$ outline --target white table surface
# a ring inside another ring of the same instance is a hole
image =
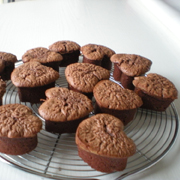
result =
[[[180,93],[180,85],[179,81],[180,73],[180,39],[179,35],[180,29],[180,17],[179,12],[169,7],[162,1],[146,0],[93,0],[33,0],[31,1],[24,1],[4,4],[0,4],[0,51],[10,52],[16,55],[20,60],[23,53],[27,50],[38,46],[46,47],[59,40],[72,40],[82,45],[89,43],[101,44],[109,47],[119,53],[135,53],[146,57],[152,60],[153,64],[150,72],[154,72],[162,75],[166,77],[174,83]],[[170,180],[176,180],[180,179],[180,138],[178,137],[176,142],[168,154],[159,162],[150,168],[142,172],[125,179],[129,180],[134,180],[138,179],[149,180]],[[16,169],[0,161],[0,180],[31,180],[29,179],[38,180],[47,179]],[[174,102],[180,116],[180,101],[179,99]]]

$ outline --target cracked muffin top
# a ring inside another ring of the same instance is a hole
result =
[[[114,53],[115,55],[115,52],[111,49],[107,47],[100,45],[92,44],[88,44],[83,46],[82,45],[81,50],[82,54],[86,56],[86,58],[93,60],[100,60],[104,58],[104,56],[106,56],[110,58]]]
[[[121,86],[109,80],[103,80],[96,84],[93,91],[94,96],[99,106],[110,109],[120,110],[124,110],[135,109],[141,106],[143,102],[142,101],[142,100],[134,91],[127,89],[122,88]]]
[[[161,98],[170,99],[177,99],[178,93],[177,89],[176,88],[173,83],[166,78],[158,74],[154,73],[150,73],[146,76],[135,77],[135,79],[133,81],[134,86],[140,89],[147,94],[153,96]]]
[[[65,71],[65,75],[67,80],[69,84],[78,90],[84,92],[84,93],[88,93],[93,92],[93,89],[96,84],[100,81],[104,79],[109,79],[110,75],[110,72],[107,70],[99,66],[93,65],[95,64],[83,63],[75,63],[68,66],[67,67]]]
[[[31,109],[24,105],[20,104],[9,104],[1,106],[0,107],[0,136],[3,137],[13,138],[26,137],[32,137],[34,136],[40,131],[42,127],[42,123],[40,119],[37,116],[33,115],[33,113]]]
[[[80,123],[77,129],[76,134],[76,143],[80,148],[84,150],[95,154],[110,157],[118,157],[120,158],[132,156],[136,151],[136,147],[132,139],[128,138],[126,134],[123,131],[123,123],[117,118],[111,115],[107,114],[98,114],[86,119]]]
[[[15,63],[17,61],[17,57],[14,55],[13,54],[4,52],[0,52],[0,61],[5,61],[5,64],[7,62],[11,62]]]
[[[58,41],[49,46],[49,49],[52,51],[57,52],[61,54],[71,53],[75,51],[80,51],[80,45],[73,41],[63,40],[65,41]]]
[[[138,76],[143,74],[150,70],[150,69],[152,62],[152,61],[146,58],[139,55],[131,54],[115,54],[111,57],[111,61],[116,64],[123,73],[129,76]]]
[[[22,57],[22,60],[24,63],[32,61],[36,61],[42,63],[55,62],[59,61],[58,62],[62,61],[63,58],[59,53],[53,52],[46,48],[42,47],[38,47],[36,48],[31,49],[27,51],[26,51]]]
[[[56,87],[48,89],[45,93],[47,98],[42,104],[39,108],[39,113],[44,119],[52,121],[59,121],[63,122],[66,121],[75,120],[87,116],[93,109],[92,101],[84,95],[80,93],[70,90],[66,88]]]
[[[6,82],[1,79],[0,80],[0,98],[2,98],[2,97],[6,91]]]
[[[49,67],[43,65],[38,62],[29,62],[21,65],[14,69],[11,75],[11,79],[13,84],[18,87],[34,87],[43,86],[49,84],[53,82],[59,78],[59,73],[53,69]]]

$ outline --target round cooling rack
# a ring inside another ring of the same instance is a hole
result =
[[[79,157],[75,141],[75,134],[61,134],[63,135],[48,133],[44,128],[44,120],[39,116],[38,111],[40,104],[33,104],[20,102],[17,91],[17,88],[9,81],[7,81],[7,88],[6,93],[3,98],[3,104],[18,103],[24,104],[31,108],[37,116],[41,118],[43,122],[43,128],[38,135],[38,145],[34,150],[27,154],[16,156],[8,155],[0,153],[1,160],[17,168],[44,177],[54,179],[84,179],[114,179],[119,180],[131,175],[142,171],[150,167],[159,161],[168,153],[175,141],[178,133],[179,125],[179,121],[176,109],[173,103],[163,112],[159,112],[142,109],[138,109],[133,121],[128,124],[125,128],[126,134],[135,142],[137,149],[136,154],[129,158],[128,159],[126,170],[119,172],[109,173],[109,174],[96,171],[89,166]],[[67,87],[67,84],[64,73],[65,68],[60,68],[60,78],[56,82],[56,86]],[[114,81],[111,74],[110,80]],[[92,111],[91,115],[93,115]]]

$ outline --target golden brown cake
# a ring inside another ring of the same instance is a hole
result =
[[[6,80],[10,80],[10,77],[13,70],[15,66],[15,62],[17,62],[17,57],[14,55],[10,53],[4,52],[0,52],[0,75],[1,79]]]
[[[114,54],[116,53],[111,49],[105,46],[94,44],[88,44],[86,45],[85,45],[81,47],[81,51],[83,55],[83,62],[85,63],[89,63],[93,64],[98,65],[108,70],[111,70],[112,64],[110,60],[110,57]]]
[[[128,138],[126,134],[123,131],[123,123],[117,118],[111,115],[107,114],[98,114],[91,117],[81,122],[77,128],[75,140],[78,147],[78,152],[80,157],[93,168],[98,171],[111,173],[111,172],[124,170],[126,168],[127,160],[130,156],[134,155],[136,151],[136,147],[132,139]]]
[[[80,45],[73,41],[63,40],[62,41],[58,41],[49,46],[49,49],[52,51],[59,53],[63,56],[63,59],[60,65],[61,67],[65,67],[70,64],[75,63],[79,61],[80,49]]]
[[[45,92],[47,99],[42,104],[39,108],[39,113],[45,120],[45,127],[47,131],[55,133],[75,133],[77,128],[77,127],[82,120],[86,119],[89,115],[89,114],[93,109],[92,101],[82,94],[68,89],[66,88],[56,87],[54,88],[49,89]]]
[[[29,62],[21,65],[14,69],[11,75],[11,79],[13,84],[18,88],[18,92],[21,103],[22,102],[39,103],[41,99],[45,99],[45,90],[55,86],[55,82],[59,77],[59,73],[53,69],[49,67],[43,65],[38,62]]]
[[[82,93],[86,95],[91,99],[93,94],[93,89],[96,84],[100,81],[105,79],[109,79],[110,75],[110,74],[108,70],[96,65],[87,63],[75,63],[68,66],[67,67],[65,71],[65,75],[69,86],[69,89]]]
[[[36,47],[38,48],[34,48],[29,50],[24,53],[22,57],[22,61],[25,63],[27,62],[31,62],[35,61],[39,62],[43,65],[50,67],[59,72],[59,66],[61,62],[63,59],[63,58],[59,53],[53,52],[46,48],[42,47]]]
[[[1,106],[0,107],[0,152],[2,153],[14,155],[18,155],[27,153],[33,150],[37,145],[37,133],[41,130],[42,126],[42,122],[41,121],[37,116],[33,115],[33,113],[31,109],[24,105],[20,104],[9,104]]]
[[[134,91],[127,89],[122,88],[121,86],[109,80],[103,80],[96,84],[96,85],[93,90],[95,101],[96,99],[95,110],[95,114],[100,113],[107,113],[115,116],[118,118],[126,125],[131,121],[132,121],[136,112],[137,108],[141,106],[142,105],[142,101],[141,99]]]
[[[111,60],[114,64],[114,69],[113,76],[116,81],[120,81],[123,87],[126,88],[133,90],[134,88],[132,82],[134,78],[134,77],[143,75],[150,70],[151,64],[152,64],[151,60],[148,59],[139,55],[131,54],[114,54],[111,58]]]
[[[166,78],[158,74],[154,73],[149,73],[147,76],[137,77],[136,76],[133,82],[133,83],[135,87],[135,92],[141,97],[143,101],[143,105],[140,107],[153,110],[158,111],[165,111],[168,106],[178,97],[178,92],[176,88],[173,83]]]
[[[3,96],[6,91],[6,85],[5,80],[4,82],[1,78],[0,80],[0,107],[2,104],[2,100]]]

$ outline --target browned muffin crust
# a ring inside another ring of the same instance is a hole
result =
[[[5,67],[5,61],[1,59],[0,60],[0,73],[2,73]]]
[[[56,87],[46,90],[46,92],[45,92],[47,99],[39,108],[39,112],[41,116],[45,119],[52,121],[61,121],[61,122],[74,120],[87,116],[93,110],[92,101],[89,99],[84,95],[80,93],[69,90],[66,88]]]
[[[80,122],[90,116],[89,115],[89,114],[93,109],[92,101],[89,99],[84,95],[80,93],[69,90],[66,88],[57,87],[46,90],[46,95],[47,99],[46,100],[39,108],[39,113],[45,120],[45,129],[50,132],[63,134],[61,133],[75,133],[78,126]]]
[[[6,105],[0,106],[0,152],[7,154],[15,155],[19,155],[27,153],[33,150],[37,145],[37,133],[41,130],[42,126],[42,123],[40,119],[36,116],[34,116],[32,110],[26,106],[21,104],[8,104]]]
[[[5,80],[4,82],[1,78],[0,81],[0,100],[6,91],[6,85]]]
[[[129,76],[137,76],[141,75],[145,73],[150,69],[152,62],[152,61],[146,58],[139,55],[131,54],[114,54],[113,56],[112,54],[111,60],[113,63],[117,63],[116,64],[121,71],[125,74]]]
[[[176,88],[173,83],[166,78],[158,74],[154,73],[150,73],[145,76],[135,77],[134,81],[133,82],[134,86],[140,89],[147,94],[151,96],[160,98],[169,99],[177,99],[178,93],[177,89]]]
[[[133,141],[129,138],[126,135],[123,131],[124,126],[122,122],[117,118],[111,115],[107,114],[97,114],[81,122],[76,132],[76,144],[82,149],[89,152],[103,156],[112,157],[118,157],[120,158],[132,156],[136,151],[136,147]]]
[[[52,51],[59,52],[60,54],[69,53],[76,51],[79,51],[80,49],[80,45],[73,41],[63,40],[65,41],[58,41],[49,46],[49,49]]]
[[[0,107],[3,103],[2,102],[3,96],[6,91],[6,82],[1,79],[0,80]]]
[[[124,110],[135,109],[141,106],[142,105],[142,101],[141,99],[134,91],[127,89],[122,88],[121,86],[109,80],[103,80],[96,84],[96,85],[93,90],[94,96],[96,100],[100,106],[105,108],[119,110]]]
[[[49,46],[49,49],[52,51],[59,53],[63,56],[63,59],[60,65],[60,67],[65,67],[69,65],[70,64],[75,63],[79,61],[80,49],[80,45],[73,41],[58,41]]]
[[[0,52],[0,77],[4,80],[10,80],[10,77],[13,70],[15,66],[15,62],[17,61],[17,57],[14,55],[10,53],[2,52]]]
[[[36,148],[38,142],[37,137],[37,135],[36,135],[32,137],[26,137],[28,138],[23,137],[13,138],[4,137],[0,137],[0,152],[3,153],[13,155],[21,155],[27,153],[28,153],[34,149]]]
[[[4,52],[0,52],[0,60],[4,60],[6,63],[11,62],[15,63],[17,61],[17,57],[14,55],[10,53]]]
[[[63,58],[59,53],[53,52],[46,48],[42,47],[36,47],[38,48],[34,48],[27,51],[23,54],[22,59],[22,60],[24,63],[32,61],[36,61],[42,63],[42,64],[51,62],[55,62],[59,61],[58,62],[62,61]]]
[[[14,69],[11,75],[11,79],[13,84],[18,87],[36,87],[43,86],[49,84],[53,82],[59,78],[59,73],[51,68],[43,65],[38,62],[29,62],[21,65]]]
[[[33,113],[31,109],[24,105],[20,104],[8,104],[6,105],[0,106],[0,136],[2,137],[15,138],[26,137],[24,138],[33,137],[41,130],[42,126],[42,123],[40,119],[37,116],[33,115]]]
[[[83,63],[88,63],[97,65],[102,67],[108,70],[111,70],[112,64],[111,60],[110,62],[110,57],[114,54],[116,53],[111,49],[107,47],[100,45],[92,44],[88,44],[81,47],[81,49],[83,56]]]
[[[89,93],[93,92],[93,89],[96,84],[100,81],[104,79],[109,79],[110,75],[109,71],[103,68],[102,67],[87,63],[75,63],[68,66],[67,67],[65,71],[65,75],[68,83],[74,88],[81,92],[85,93]]]
[[[126,125],[133,120],[133,119],[138,107],[142,106],[142,101],[141,99],[134,91],[127,89],[122,88],[121,86],[109,80],[105,80],[101,81],[95,86],[93,91],[94,97],[96,101],[94,110],[95,114],[101,113],[105,113],[110,114],[118,118]]]
[[[116,53],[111,49],[105,46],[94,44],[88,44],[83,46],[82,45],[81,50],[82,54],[85,56],[89,59],[94,60],[101,60],[105,57],[104,56],[112,57],[111,56]]]
[[[75,140],[78,147],[78,152],[79,156],[93,168],[98,171],[111,173],[110,172],[125,170],[126,166],[128,157],[133,155],[136,151],[136,147],[132,139],[128,138],[123,131],[123,123],[117,118],[111,115],[107,114],[98,114],[82,121],[79,125],[77,130]]]

